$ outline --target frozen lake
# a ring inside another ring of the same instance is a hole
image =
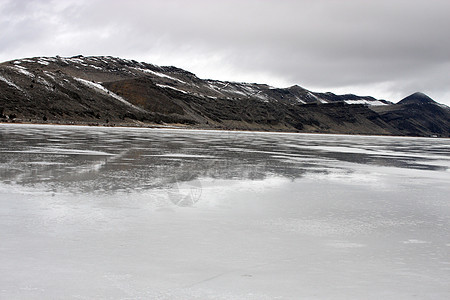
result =
[[[201,131],[158,129],[81,127],[73,126],[0,125],[0,299],[324,299],[450,299],[450,139]]]

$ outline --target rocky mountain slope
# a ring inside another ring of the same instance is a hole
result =
[[[18,122],[148,126],[156,124],[174,124],[202,128],[340,133],[363,134],[382,134],[432,136],[450,136],[450,112],[448,107],[439,104],[422,94],[414,94],[395,104],[385,100],[353,95],[336,95],[332,93],[316,93],[296,85],[288,88],[275,88],[264,84],[229,82],[200,79],[190,72],[174,67],[162,67],[146,63],[111,57],[89,57],[78,56],[69,58],[57,57],[38,57],[11,61],[0,64],[0,120],[4,122]]]
[[[402,134],[410,136],[437,136],[450,137],[450,108],[436,102],[426,95],[422,93],[414,93],[395,104],[382,107],[373,107],[372,109],[378,113],[382,119],[402,132]]]

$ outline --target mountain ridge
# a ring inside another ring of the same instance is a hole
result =
[[[191,72],[172,66],[161,66],[108,56],[77,56],[64,58],[59,56],[26,58],[0,63],[0,110],[2,122],[38,122],[112,125],[149,126],[153,124],[183,124],[190,127],[203,128],[338,133],[362,134],[411,135],[428,136],[433,135],[450,136],[449,111],[426,95],[419,93],[413,94],[396,104],[369,96],[359,96],[351,94],[341,95],[314,92],[297,85],[286,88],[277,88],[264,84],[223,81],[211,79],[201,79]],[[434,120],[428,116],[418,124],[407,126],[408,130],[399,125],[398,119],[408,110],[409,105],[416,104],[421,98],[439,118]],[[411,126],[421,127],[415,131]],[[433,102],[425,101],[426,96]]]

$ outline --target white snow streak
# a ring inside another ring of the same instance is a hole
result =
[[[362,100],[344,100],[345,103],[350,104],[361,104],[375,106],[377,106],[388,105],[382,102],[377,100],[375,101],[371,101],[360,99]]]
[[[16,65],[17,66],[11,67],[10,68],[29,77],[34,77],[34,76],[31,72],[27,71],[28,70],[24,67]]]
[[[17,89],[22,92],[24,92],[21,88],[8,79],[4,77],[0,76],[0,80]]]
[[[52,73],[48,71],[44,71],[44,74],[50,78],[54,81],[56,82],[56,80]]]
[[[87,66],[95,69],[102,70],[103,70],[103,68],[93,65],[89,65]]]
[[[141,111],[145,111],[145,110],[132,104],[123,98],[116,94],[110,91],[101,85],[90,81],[79,78],[74,77],[74,79],[87,86],[96,90],[105,95],[110,96],[131,107],[132,107],[137,110]]]
[[[177,78],[172,77],[162,73],[153,71],[147,69],[137,68],[133,68],[133,69],[146,73],[152,74],[158,76],[158,77],[167,78],[171,80],[177,81],[184,84],[188,84],[186,82],[181,80]]]
[[[167,88],[175,90],[181,92],[185,94],[187,94],[189,93],[180,89],[178,89],[174,87],[166,85],[160,84],[155,84],[158,86],[163,88]]]
[[[296,97],[296,99],[299,103],[304,104],[305,104],[307,103],[298,97]]]

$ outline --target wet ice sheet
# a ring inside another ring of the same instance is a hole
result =
[[[0,237],[0,298],[11,299],[74,298],[143,299],[343,299],[447,299],[449,295],[450,270],[449,193],[450,141],[439,139],[257,133],[55,126],[23,126],[1,125],[0,130]]]

